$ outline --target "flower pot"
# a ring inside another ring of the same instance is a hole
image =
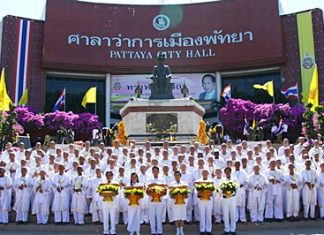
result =
[[[180,205],[185,204],[185,195],[177,194],[179,195],[175,195],[174,197],[176,206],[177,205]]]
[[[152,196],[151,202],[161,202],[161,197],[163,196],[159,193],[151,193],[151,198]]]
[[[226,191],[225,193],[225,197],[228,198],[230,198],[232,196],[232,192],[230,191]]]
[[[112,202],[113,200],[114,193],[112,192],[101,192],[99,195],[103,197],[103,201],[106,202]]]
[[[200,200],[207,200],[205,201],[210,200],[210,198],[212,195],[212,191],[210,190],[202,190],[200,193]]]
[[[138,202],[140,198],[138,195],[130,195],[126,198],[129,200],[129,206],[138,206],[139,204]]]

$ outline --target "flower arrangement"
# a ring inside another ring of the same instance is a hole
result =
[[[111,184],[100,184],[97,189],[96,191],[99,193],[107,192],[108,193],[113,193],[117,194],[119,190],[119,187],[117,185]]]
[[[290,134],[294,134],[296,138],[300,133],[303,113],[305,112],[305,108],[302,104],[298,104],[294,106],[290,106],[287,104],[257,104],[252,102],[252,101],[240,99],[230,99],[222,109],[221,108],[220,114],[222,123],[227,131],[233,136],[238,137],[242,137],[244,125],[244,119],[246,118],[249,123],[255,119],[261,128],[270,128],[272,121],[276,122],[282,117],[284,123],[290,126],[288,130]]]
[[[161,201],[161,197],[166,195],[167,191],[166,187],[163,185],[151,185],[153,186],[149,186],[146,191],[147,194],[152,197],[152,202],[159,202]]]
[[[206,190],[215,191],[216,188],[214,184],[212,183],[196,183],[195,187],[198,192]]]
[[[100,129],[104,126],[100,121],[98,116],[90,113],[86,113],[74,114],[72,111],[68,112],[58,111],[49,113],[41,114],[35,112],[29,107],[16,107],[14,110],[17,115],[17,121],[23,128],[25,133],[29,133],[32,140],[39,141],[38,138],[45,138],[45,133],[54,136],[58,130],[62,127],[67,130],[73,130],[75,133],[75,139],[80,140],[89,140],[92,135],[92,130],[96,128]],[[19,128],[19,132],[23,129]]]
[[[212,195],[213,191],[217,190],[216,189],[215,185],[211,182],[197,182],[196,184],[195,182],[195,187],[198,193],[197,195],[200,200],[210,200],[210,198]]]
[[[181,186],[177,187],[171,187],[169,193],[171,197],[171,198],[175,199],[175,203],[176,205],[180,205],[185,204],[185,198],[188,198],[188,196],[190,193],[190,191],[187,186]]]
[[[231,197],[236,195],[237,189],[239,188],[239,184],[233,181],[225,181],[220,184],[219,188],[222,192],[223,195],[227,198]]]
[[[205,124],[204,120],[200,120],[198,128],[197,139],[202,145],[206,145],[208,141],[208,137],[206,131],[206,122]]]
[[[131,195],[135,195],[140,197],[143,198],[144,196],[144,190],[142,188],[138,188],[134,187],[133,188],[129,188],[124,190],[124,196],[127,197]]]
[[[125,145],[127,144],[127,135],[125,127],[125,123],[126,122],[122,121],[118,123],[117,127],[118,129],[117,134],[115,138],[119,141],[120,144]]]
[[[139,205],[138,201],[144,197],[144,191],[142,187],[125,187],[124,190],[124,195],[129,201],[129,205],[131,206],[135,206]]]
[[[174,196],[179,195],[188,196],[190,194],[190,190],[186,187],[187,188],[174,188],[170,189],[169,193],[171,197]]]

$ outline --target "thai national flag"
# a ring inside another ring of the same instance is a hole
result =
[[[65,105],[65,102],[66,92],[65,88],[64,88],[61,94],[55,104],[53,108],[53,112],[56,112],[54,111],[61,109],[59,108]]]
[[[299,97],[299,93],[298,84],[294,85],[296,86],[289,87],[287,90],[281,90],[281,93],[287,98],[293,96],[293,97],[297,97],[297,98]]]
[[[224,98],[226,102],[230,99],[231,99],[231,86],[229,85],[227,85],[224,89],[222,93],[222,97]]]

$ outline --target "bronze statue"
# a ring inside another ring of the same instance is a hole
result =
[[[174,87],[174,83],[171,83],[171,71],[169,66],[164,64],[165,60],[165,54],[160,53],[158,57],[158,65],[154,66],[154,67],[151,78],[149,79],[152,79],[152,83],[149,85],[151,90],[151,95],[148,99],[174,99],[174,96],[172,95],[172,91]]]

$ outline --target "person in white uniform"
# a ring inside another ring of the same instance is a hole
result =
[[[119,204],[118,195],[117,196],[113,196],[112,201],[102,201],[103,221],[103,231],[104,235],[115,235],[116,233],[116,212],[118,208]],[[117,182],[113,181],[113,176],[114,176],[112,171],[109,170],[105,172],[106,177],[106,181],[103,183],[110,184],[114,184],[119,185],[119,182]]]
[[[200,219],[199,221],[200,227],[200,234],[204,234],[211,235],[212,233],[212,219],[213,201],[213,197],[210,198],[210,200],[201,200],[200,197],[199,193],[197,191],[195,192],[196,196],[199,210]],[[213,185],[213,181],[209,178],[209,172],[207,169],[203,169],[201,173],[202,177],[195,181],[195,185],[197,183],[212,183]]]
[[[127,218],[128,223],[127,225],[127,229],[130,233],[130,235],[134,235],[136,232],[136,235],[140,235],[141,215],[142,199],[140,199],[138,203],[140,204],[135,206],[133,205],[129,205],[128,200],[125,200],[128,206],[127,207],[128,214],[127,212],[128,220]],[[130,183],[125,186],[128,187],[143,187],[143,185],[139,183],[139,179],[137,174],[134,172],[133,172],[130,177]]]
[[[86,196],[88,185],[88,180],[83,174],[83,169],[80,165],[77,169],[78,175],[73,179],[72,184],[72,193],[73,191],[72,197],[71,208],[71,212],[73,212],[74,222],[76,224],[83,225],[84,223],[84,217],[87,212],[88,214],[88,208]]]
[[[295,167],[293,163],[289,163],[288,166],[288,171],[289,171],[285,176],[285,183],[284,181],[285,188],[285,193],[286,217],[292,221],[297,220],[298,220],[298,218],[300,207],[300,189],[302,184],[302,180],[301,176],[297,173],[295,171]]]
[[[8,213],[10,210],[12,190],[12,181],[10,177],[6,175],[5,174],[5,169],[1,167],[0,170],[0,223],[4,224],[8,224]]]
[[[38,179],[34,181],[33,189],[35,194],[32,212],[36,214],[37,220],[37,224],[47,224],[48,222],[49,215],[50,211],[50,198],[52,190],[52,186],[50,180],[46,178],[46,171],[43,169],[40,170],[40,175]]]
[[[149,203],[148,201],[149,213],[149,217],[151,233],[152,235],[155,234],[161,235],[163,233],[162,220],[162,216],[165,209],[165,205],[162,198],[161,197],[161,202],[153,202],[151,201],[151,197],[150,196],[148,197]],[[147,187],[153,186],[157,184],[165,184],[165,182],[164,178],[160,177],[159,176],[159,168],[156,166],[152,166],[152,171],[153,177],[147,181]]]
[[[317,203],[317,196],[315,184],[316,182],[316,174],[315,170],[311,168],[311,161],[312,160],[308,159],[305,162],[305,169],[301,171],[301,176],[303,181],[302,194],[302,200],[304,207],[304,217],[306,220],[310,216],[311,219],[315,219],[315,207]]]
[[[186,220],[187,216],[186,217],[187,204],[187,200],[185,200],[185,204],[175,204],[175,199],[171,199],[170,204],[171,202],[172,217],[176,227],[176,235],[184,235],[184,221]],[[170,183],[169,187],[170,189],[183,186],[188,187],[188,184],[184,181],[181,180],[181,175],[180,171],[175,171],[174,174],[174,178],[175,180]]]
[[[13,208],[16,212],[16,223],[27,223],[28,219],[28,215],[30,207],[31,201],[31,196],[33,184],[32,178],[27,175],[27,168],[22,166],[21,171],[21,176],[16,178],[14,184],[16,195],[16,200],[15,204]]]
[[[266,188],[269,182],[268,181],[267,177],[260,173],[260,166],[256,163],[253,168],[254,172],[254,173],[249,176],[248,181],[249,192],[248,207],[250,211],[251,222],[263,222],[264,218],[265,201],[266,193]]]
[[[318,206],[320,210],[320,218],[323,219],[324,219],[324,162],[321,162],[320,165],[320,169],[317,175],[317,192]]]
[[[54,176],[52,183],[52,185],[54,193],[54,198],[53,203],[52,210],[54,213],[54,220],[55,224],[59,224],[62,223],[66,224],[69,223],[69,213],[70,195],[71,191],[70,190],[71,182],[70,178],[65,172],[65,168],[63,164],[59,164],[59,173]]]

